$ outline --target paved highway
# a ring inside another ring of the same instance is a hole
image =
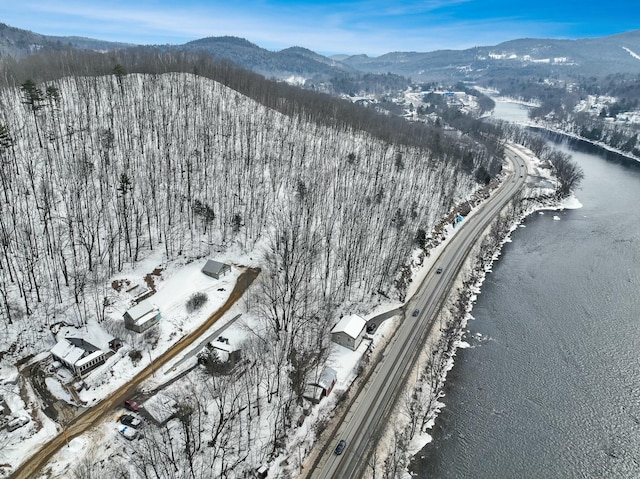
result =
[[[367,384],[342,418],[342,423],[326,448],[320,461],[309,477],[321,479],[342,479],[363,477],[369,453],[376,444],[386,422],[392,406],[396,401],[406,373],[413,365],[463,262],[480,235],[512,197],[521,190],[526,180],[526,165],[516,149],[507,146],[505,156],[513,165],[514,172],[471,217],[467,218],[435,263],[434,269],[426,277],[419,291],[411,301],[406,311],[420,310],[418,317],[406,316],[399,326],[391,342],[387,345],[382,359],[377,365]],[[346,447],[341,455],[335,455],[334,449],[340,439],[346,440]],[[439,266],[443,269],[441,275],[434,272]]]

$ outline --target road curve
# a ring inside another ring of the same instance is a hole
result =
[[[102,420],[108,412],[121,405],[124,400],[133,392],[138,385],[167,363],[173,359],[187,347],[205,333],[239,299],[257,276],[261,270],[252,268],[246,270],[239,276],[235,286],[226,302],[193,332],[181,338],[173,347],[157,358],[134,378],[97,404],[91,407],[71,421],[58,435],[45,444],[15,470],[8,478],[13,479],[28,479],[36,477],[38,473],[56,452],[70,440],[82,434]]]
[[[411,312],[415,307],[421,311],[418,317],[406,316],[402,321],[367,383],[344,414],[340,426],[323,450],[315,468],[308,477],[315,479],[342,479],[362,477],[366,469],[369,453],[376,444],[401,390],[407,373],[412,367],[434,323],[459,270],[474,245],[482,233],[503,208],[522,188],[526,180],[526,166],[518,151],[508,146],[504,155],[513,165],[514,171],[479,209],[474,215],[461,224],[460,229],[441,253],[435,264],[435,268],[443,268],[441,275],[431,271],[426,277],[419,291],[410,302],[406,310]],[[333,454],[336,443],[342,439],[346,440],[346,447],[341,455]]]

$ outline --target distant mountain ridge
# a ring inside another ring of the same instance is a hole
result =
[[[464,50],[441,50],[423,53],[413,52],[395,52],[372,58],[365,55],[356,55],[344,58],[342,62],[360,70],[376,73],[391,72],[417,79],[448,79],[452,80],[469,79],[499,75],[519,75],[523,74],[552,76],[579,75],[601,76],[610,73],[640,73],[640,58],[633,55],[640,55],[640,29],[607,37],[572,40],[542,39],[518,39],[505,42],[494,46],[476,47]]]
[[[354,71],[352,67],[314,52],[305,48],[294,46],[275,52],[260,47],[242,38],[227,36],[221,37],[209,37],[192,41],[182,45],[168,45],[158,47],[163,49],[197,51],[205,52],[216,58],[228,59],[241,66],[268,77],[285,78],[292,76],[311,77],[329,77]]]
[[[326,57],[305,48],[296,46],[277,51],[270,51],[242,38],[230,36],[208,37],[177,45],[147,45],[162,50],[202,52],[217,58],[227,59],[243,67],[266,76],[300,82],[310,79],[319,83],[329,78],[367,73],[383,74],[391,73],[422,81],[472,81],[501,76],[538,76],[548,78],[568,78],[578,76],[601,76],[611,73],[640,73],[640,29],[607,37],[570,40],[524,38],[509,41],[493,46],[476,47],[463,50],[440,50],[429,52],[392,52],[376,57],[361,55]],[[105,51],[140,46],[78,37],[60,37],[43,35],[0,24],[0,59],[8,57],[19,58],[38,52],[71,48]]]
[[[106,51],[134,46],[132,44],[120,42],[111,42],[82,37],[72,36],[48,36],[17,28],[1,23],[0,24],[0,59],[9,57],[19,59],[34,53],[50,50],[59,50],[67,48],[85,49],[99,51]]]

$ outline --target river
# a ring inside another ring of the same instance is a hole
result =
[[[584,208],[532,215],[517,229],[483,285],[464,339],[472,346],[459,350],[445,387],[444,408],[433,431],[434,440],[417,455],[411,468],[418,478],[640,478],[640,230],[640,164],[583,143],[550,137],[560,149],[570,152],[586,174],[577,196]],[[495,116],[515,122],[527,113],[520,105],[498,102]]]

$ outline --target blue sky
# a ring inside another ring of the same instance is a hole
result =
[[[323,54],[345,53],[352,54],[364,53],[374,56],[393,51],[429,51],[448,48],[457,49],[496,44],[507,40],[524,37],[577,38],[608,35],[640,28],[640,2],[633,0],[614,0],[607,2],[564,0],[410,0],[401,2],[374,0],[367,1],[227,0],[114,0],[2,0],[3,6],[0,21],[12,26],[50,35],[70,35],[143,44],[178,44],[203,37],[229,35],[241,37],[270,50],[278,50],[292,46],[302,46]]]

